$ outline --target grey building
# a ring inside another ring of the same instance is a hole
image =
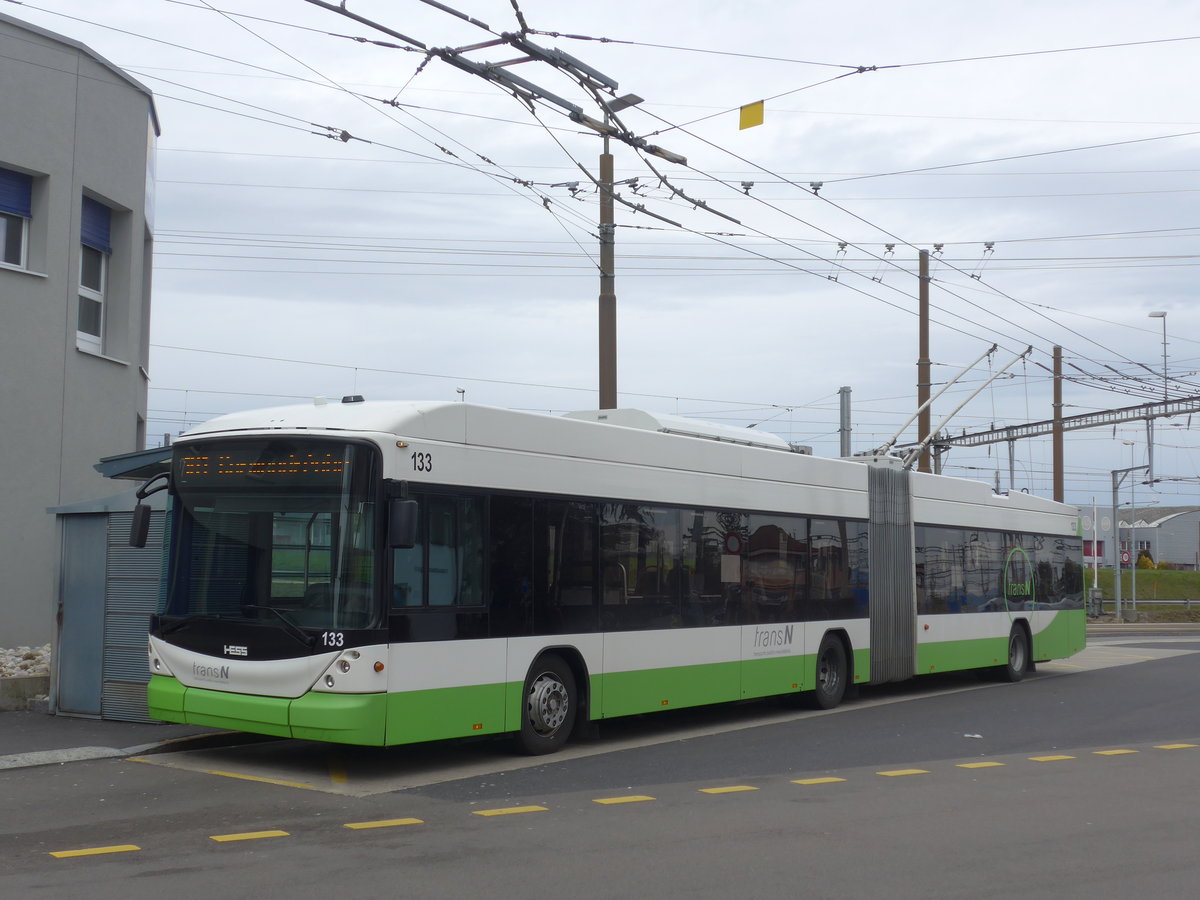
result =
[[[1122,512],[1122,526],[1125,531],[1121,549],[1130,550],[1130,540],[1138,552],[1148,552],[1155,563],[1164,563],[1174,568],[1193,570],[1200,568],[1200,507],[1193,506],[1177,507],[1148,506]],[[1132,537],[1129,528],[1133,524]]]
[[[1119,510],[1120,540],[1123,567],[1128,567],[1142,553],[1148,553],[1155,563],[1183,570],[1200,570],[1200,506],[1143,506],[1132,509],[1126,507]],[[1096,550],[1100,567],[1111,567],[1115,564],[1111,533],[1098,535]],[[1085,563],[1091,565],[1093,561],[1092,534],[1084,533]],[[1100,516],[1107,512],[1101,507]]]
[[[58,527],[48,509],[114,494],[114,486],[92,468],[98,458],[144,448],[148,372],[154,151],[159,128],[151,91],[82,44],[0,13],[0,355],[0,423],[0,469],[6,474],[0,501],[0,646],[48,642],[54,630],[60,550]]]

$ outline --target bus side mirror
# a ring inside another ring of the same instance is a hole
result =
[[[129,541],[130,546],[137,548],[144,548],[147,542],[151,513],[151,508],[141,502],[151,495],[160,491],[168,489],[170,485],[170,472],[160,472],[149,479],[134,493],[138,501],[133,511]]]
[[[129,546],[137,548],[145,548],[147,541],[152,507],[138,502],[133,511],[129,541]]]
[[[388,543],[390,547],[402,549],[411,548],[417,543],[418,533],[418,504],[416,500],[398,499],[392,499],[389,505],[388,534]]]

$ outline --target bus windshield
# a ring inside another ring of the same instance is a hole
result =
[[[380,618],[377,583],[377,454],[370,445],[308,438],[226,438],[178,446],[173,462],[174,514],[172,527],[176,529],[164,615],[241,619],[287,628],[358,629],[374,627]]]

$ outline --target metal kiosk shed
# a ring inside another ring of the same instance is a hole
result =
[[[55,714],[150,723],[146,707],[147,662],[146,647],[149,617],[158,606],[163,577],[166,492],[146,498],[152,510],[148,542],[144,549],[131,548],[127,542],[136,498],[133,488],[110,497],[50,508],[59,523],[60,555],[50,699]],[[170,446],[105,458],[94,467],[107,477],[141,482],[169,466]]]

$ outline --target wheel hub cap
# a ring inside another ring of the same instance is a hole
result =
[[[550,734],[556,731],[564,722],[568,711],[568,699],[565,686],[554,677],[547,674],[539,677],[531,687],[528,699],[528,713],[530,722],[539,733]]]

